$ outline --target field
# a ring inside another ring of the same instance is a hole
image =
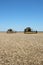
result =
[[[0,65],[43,65],[43,33],[31,34],[17,33],[10,34],[4,33],[0,33]]]

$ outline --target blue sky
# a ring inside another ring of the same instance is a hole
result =
[[[0,31],[5,31],[9,28],[13,28],[11,29],[18,31],[23,31],[26,27],[30,27],[34,30],[43,31],[43,0],[0,0]]]

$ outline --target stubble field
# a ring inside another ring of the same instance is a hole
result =
[[[5,33],[0,33],[0,65],[43,65],[43,33],[34,34],[30,34],[18,33],[9,34]]]

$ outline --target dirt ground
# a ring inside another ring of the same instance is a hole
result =
[[[4,33],[0,33],[0,65],[43,65],[43,33],[31,34],[17,33],[10,34]]]

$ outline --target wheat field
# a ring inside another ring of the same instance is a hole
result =
[[[10,34],[4,33],[0,33],[0,65],[43,65],[43,33],[31,34],[17,33]]]

